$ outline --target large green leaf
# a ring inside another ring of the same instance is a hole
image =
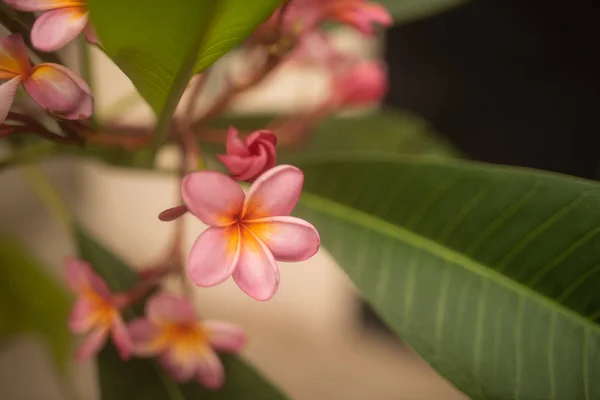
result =
[[[362,294],[394,331],[412,346],[445,377],[474,399],[551,399],[600,399],[600,327],[597,322],[600,316],[600,186],[592,182],[548,173],[447,160],[422,160],[392,156],[354,158],[341,156],[298,163],[306,174],[305,189],[297,213],[314,223],[320,231],[324,246],[339,262]]]
[[[0,242],[0,282],[2,282],[0,289],[0,337],[10,336],[25,333],[39,335],[45,342],[59,366],[65,367],[67,362],[70,342],[70,334],[67,328],[67,320],[70,308],[70,298],[66,293],[39,265],[21,245],[12,239],[2,238]]]
[[[141,94],[159,115],[162,111],[170,91],[176,86],[176,90],[183,89],[192,71],[198,72],[206,68],[250,34],[258,24],[268,17],[279,3],[279,0],[142,0],[87,0],[92,20],[105,51],[118,65],[132,81]]]
[[[380,3],[387,8],[398,23],[402,23],[431,16],[462,4],[468,0],[376,0],[377,3]]]
[[[136,359],[126,362],[120,361],[113,346],[107,346],[98,357],[98,366],[102,398],[106,400],[128,400],[133,399],[156,400],[216,399],[255,400],[282,400],[286,397],[263,378],[250,366],[238,357],[230,356],[221,356],[226,372],[226,383],[223,388],[216,392],[207,390],[195,382],[181,385],[176,383],[160,369],[155,362],[144,359]],[[82,229],[78,229],[76,234],[80,257],[90,262],[114,291],[125,291],[137,282],[137,275],[119,259],[107,250]]]

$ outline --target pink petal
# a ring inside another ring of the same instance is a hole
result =
[[[240,175],[249,168],[252,163],[252,156],[222,155],[220,154],[216,156],[224,165],[232,175]]]
[[[203,232],[198,238],[193,246],[188,259],[188,276],[196,286],[208,287],[216,285],[227,279],[232,273],[238,261],[240,249],[239,242],[239,233],[237,224],[232,226],[223,228],[219,227],[210,227]]]
[[[252,181],[256,179],[261,174],[268,169],[267,166],[268,157],[265,149],[261,146],[257,155],[249,157],[250,163],[248,166],[247,170],[242,173],[238,176],[234,178],[239,181]]]
[[[294,208],[299,199],[301,193],[304,177],[301,170],[291,165],[281,165],[270,169],[258,178],[250,188],[244,206],[243,219],[254,219],[273,216],[282,216],[289,215]]]
[[[152,356],[157,354],[157,352],[161,350],[156,346],[154,342],[160,333],[160,329],[148,320],[144,318],[137,318],[128,325],[129,336],[132,343],[133,352],[137,355],[142,356]]]
[[[264,243],[257,239],[255,235],[248,229],[242,227],[243,231],[241,242],[242,243],[239,260],[232,276],[239,287],[247,294],[253,298],[260,301],[268,300],[276,293],[279,282],[279,271],[275,259]]]
[[[33,46],[42,51],[49,52],[54,51],[63,47],[77,37],[88,23],[88,15],[84,8],[80,7],[66,7],[48,11],[38,17],[33,26],[31,32],[31,39]]]
[[[219,351],[230,352],[238,352],[245,344],[247,340],[247,336],[244,330],[239,326],[227,322],[217,321],[210,321],[210,320],[203,323],[204,327],[208,330],[210,343],[213,348]]]
[[[12,34],[8,36],[0,38],[0,79],[11,79],[18,75],[20,75],[23,80],[29,75],[31,69],[31,65],[23,39],[20,34]]]
[[[17,89],[20,84],[21,80],[19,76],[17,76],[9,81],[4,83],[0,87],[0,123],[3,123],[6,119],[14,101]]]
[[[200,383],[208,389],[212,389],[214,390],[218,389],[223,385],[225,377],[223,366],[216,354],[212,351],[207,351],[203,354],[199,363],[196,378]]]
[[[115,317],[112,327],[112,339],[118,351],[119,355],[122,360],[128,360],[131,356],[133,348],[132,344],[127,328],[124,323],[120,315]]]
[[[84,333],[88,331],[93,327],[94,319],[92,315],[95,310],[94,304],[85,298],[78,298],[75,303],[73,307],[69,317],[68,324],[69,330],[75,333]]]
[[[362,13],[368,16],[371,21],[387,27],[393,25],[393,18],[389,11],[383,6],[379,4],[367,4],[362,7]]]
[[[178,382],[184,382],[189,380],[193,377],[197,370],[198,360],[194,359],[196,355],[191,353],[189,354],[177,354],[174,350],[170,350],[158,356],[158,361],[169,374],[174,379]]]
[[[231,125],[228,130],[226,141],[226,151],[228,155],[240,156],[244,157],[250,155],[250,152],[247,147],[242,140],[239,139],[238,134],[238,130]]]
[[[166,293],[161,293],[149,299],[146,305],[146,314],[150,322],[156,325],[162,325],[172,323],[191,323],[195,322],[197,318],[193,306],[186,298]]]
[[[268,130],[258,130],[249,135],[245,140],[245,145],[249,148],[253,146],[257,142],[262,142],[266,145],[269,144],[273,147],[277,145],[277,140],[276,136],[272,131]]]
[[[239,185],[229,177],[221,173],[212,171],[203,171],[189,174],[184,178],[181,187],[181,194],[185,204],[192,214],[208,225],[221,226],[227,226],[234,222],[239,215],[242,209],[245,196],[243,191]]]
[[[107,327],[102,327],[94,330],[88,335],[85,338],[83,342],[76,352],[75,357],[78,359],[85,359],[96,355],[101,349],[104,345],[108,336],[109,331]]]
[[[89,88],[85,82],[75,74],[67,68],[57,64],[47,63],[37,65],[33,70],[33,74],[24,83],[24,87],[35,101],[41,106],[54,114],[67,119],[85,119],[91,116],[93,109],[93,96]]]
[[[23,11],[44,11],[51,10],[59,8],[68,7],[82,6],[83,2],[79,0],[4,0],[4,4],[5,3],[16,9]]]
[[[90,43],[94,44],[98,44],[99,42],[98,38],[97,37],[96,32],[93,26],[88,22],[88,23],[84,28],[83,32],[86,38]]]
[[[266,245],[273,255],[275,259],[279,261],[294,262],[306,260],[316,254],[320,245],[320,237],[315,227],[311,224],[301,219],[287,216],[281,217],[273,217],[250,221],[245,221],[245,226],[249,229]]]
[[[96,273],[95,273],[90,264],[80,259],[70,258],[65,262],[65,274],[68,286],[76,293],[85,294],[90,290],[91,290],[107,301],[111,301],[111,293],[107,285],[101,277]]]

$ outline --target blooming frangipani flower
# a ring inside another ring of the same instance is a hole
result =
[[[238,352],[246,342],[246,335],[242,328],[226,322],[214,321],[199,321],[191,303],[184,298],[163,293],[154,296],[147,301],[145,318],[134,319],[129,326],[129,333],[132,340],[134,352],[137,356],[148,357],[157,356],[160,363],[172,376],[176,381],[183,382],[195,379],[209,389],[219,389],[224,382],[224,372],[223,367],[215,351],[232,352]]]
[[[242,141],[238,136],[238,130],[233,127],[230,127],[227,134],[226,145],[226,155],[217,155],[216,157],[225,165],[232,175],[235,180],[242,181],[252,182],[265,171],[275,166],[276,160],[276,152],[275,148],[277,141],[275,134],[268,130],[259,130],[254,132]]]
[[[360,106],[381,101],[388,89],[387,75],[385,65],[376,61],[359,62],[342,73],[333,77],[333,86],[332,90],[333,102],[339,105]]]
[[[33,46],[42,51],[48,52],[57,50],[70,42],[75,38],[83,31],[87,39],[93,43],[98,43],[93,29],[88,21],[88,13],[85,7],[85,2],[81,0],[4,0],[4,2],[14,8],[22,11],[37,12],[44,12],[36,20],[31,31],[31,39]]]
[[[127,329],[119,310],[122,306],[120,298],[111,293],[106,283],[93,270],[87,262],[77,259],[68,259],[65,265],[67,284],[78,296],[72,310],[68,323],[69,329],[74,333],[87,335],[77,352],[76,357],[81,359],[90,357],[98,353],[105,343],[108,336],[110,334],[122,359],[129,359],[132,348]]]
[[[304,177],[299,169],[290,165],[281,165],[269,170],[255,180],[246,196],[240,186],[231,178],[216,171],[202,171],[189,174],[182,181],[181,192],[184,203],[190,212],[210,227],[200,234],[193,246],[188,259],[188,275],[195,285],[205,287],[215,286],[231,276],[241,289],[256,300],[267,300],[276,293],[279,282],[279,270],[276,260],[289,262],[307,260],[319,250],[320,240],[317,230],[309,223],[301,219],[289,216],[299,199]]]
[[[93,111],[93,96],[90,89],[84,80],[65,67],[54,63],[42,63],[32,67],[28,57],[22,37],[18,34],[14,34],[0,39],[0,80],[9,80],[0,86],[0,123],[5,120],[12,105],[18,86],[22,84],[31,97],[43,108],[57,116],[66,119],[76,120],[89,118]]]

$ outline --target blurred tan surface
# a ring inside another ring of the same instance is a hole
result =
[[[363,331],[358,316],[358,301],[351,284],[324,249],[312,259],[303,263],[281,264],[281,285],[278,294],[269,302],[256,302],[245,295],[230,281],[218,287],[195,291],[197,305],[203,315],[235,322],[247,328],[251,340],[243,354],[293,399],[304,400],[403,400],[452,400],[465,398],[409,350],[384,335]],[[71,159],[47,163],[45,167],[85,226],[112,250],[137,267],[144,265],[161,256],[168,246],[172,226],[155,218],[160,211],[177,203],[177,182],[173,177],[112,168],[97,163]],[[72,373],[76,393],[69,395],[58,381],[42,346],[33,339],[19,338],[0,351],[0,398],[10,400],[98,399],[93,362],[75,363]],[[73,253],[72,243],[29,188],[19,170],[0,173],[0,234],[15,234],[24,241],[35,255],[45,263],[56,278],[60,280],[61,259]],[[304,101],[316,101],[315,93],[324,87],[318,75],[313,76],[315,85],[306,85],[306,76],[285,72],[269,81],[261,93],[249,93],[245,101],[235,105],[237,111],[260,111],[268,109],[291,109]],[[95,68],[97,79],[94,86],[100,113],[106,118],[114,114],[108,108],[113,101],[129,94],[132,86],[114,65],[96,53]],[[203,227],[196,219],[186,217],[186,244],[189,248]],[[153,121],[148,106],[140,105],[126,115],[126,121]],[[362,49],[374,46],[362,43],[355,46],[351,42],[345,47]],[[179,281],[168,284],[169,290],[179,290]]]

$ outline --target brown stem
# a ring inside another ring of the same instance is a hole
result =
[[[27,133],[31,133],[45,138],[51,141],[59,143],[81,145],[83,142],[80,137],[67,134],[67,136],[63,136],[55,132],[49,130],[43,125],[33,118],[27,115],[13,112],[9,112],[6,121],[19,123],[19,125],[14,125],[5,122],[2,126],[2,133],[0,133],[0,137],[8,134]]]

